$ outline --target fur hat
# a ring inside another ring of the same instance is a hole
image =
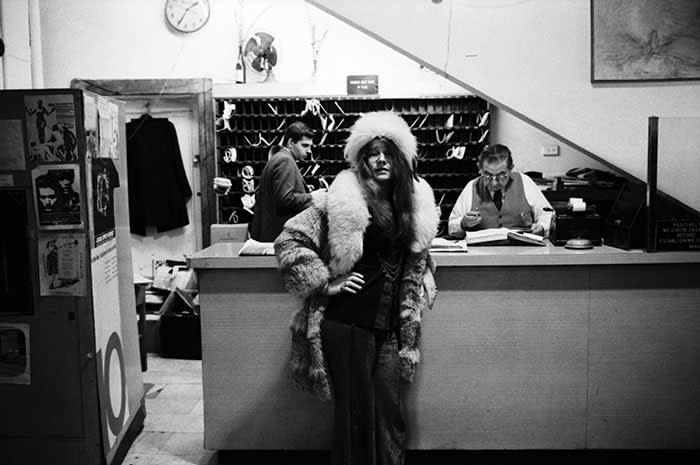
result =
[[[381,137],[391,140],[395,144],[411,166],[417,157],[417,142],[408,125],[402,117],[392,111],[380,111],[362,114],[352,127],[344,151],[344,156],[355,168],[358,164],[359,151],[374,138]]]

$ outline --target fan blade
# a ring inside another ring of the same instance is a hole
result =
[[[249,38],[247,42],[244,49],[244,55],[248,55],[247,54],[252,52],[253,54],[258,55],[258,45],[257,41],[253,38]]]
[[[256,58],[251,62],[251,66],[258,72],[262,72],[263,71],[262,60],[263,60],[262,56],[256,56]]]
[[[260,38],[260,46],[264,49],[265,49],[269,48],[274,40],[273,36],[267,33],[263,32],[258,32],[254,34]]]
[[[275,48],[271,46],[271,47],[266,50],[265,56],[269,62],[270,66],[275,66],[277,62],[277,52]]]

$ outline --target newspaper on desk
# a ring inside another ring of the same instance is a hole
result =
[[[273,242],[260,242],[253,239],[248,239],[241,248],[238,253],[239,256],[256,256],[275,255]]]
[[[438,238],[434,238],[431,243],[430,252],[468,252],[467,243],[465,239],[459,240],[454,239]]]

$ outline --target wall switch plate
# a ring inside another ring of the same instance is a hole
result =
[[[544,156],[559,156],[560,152],[559,149],[559,145],[555,144],[546,144],[542,146],[541,150],[541,154]]]

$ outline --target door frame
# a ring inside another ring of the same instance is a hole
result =
[[[71,87],[118,99],[122,97],[137,98],[170,97],[174,96],[191,99],[200,116],[197,120],[199,139],[198,153],[193,154],[194,159],[198,158],[200,185],[195,187],[195,195],[200,200],[202,246],[207,248],[210,244],[210,226],[216,223],[217,219],[216,198],[212,182],[216,174],[214,137],[215,139],[214,102],[212,93],[213,81],[209,78],[181,79],[89,79],[73,78],[71,82]]]

